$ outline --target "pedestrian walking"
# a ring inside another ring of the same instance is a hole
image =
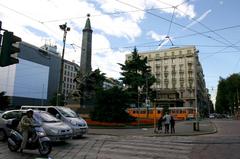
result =
[[[166,120],[164,122],[165,130],[165,134],[168,134],[169,132],[169,128],[171,117],[168,113],[168,112],[164,115],[163,120]]]
[[[158,132],[161,133],[162,131],[162,127],[163,117],[161,116],[158,120]]]
[[[170,120],[171,130],[171,134],[174,133],[175,133],[175,120],[172,115]]]

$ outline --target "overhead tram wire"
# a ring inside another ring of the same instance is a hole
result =
[[[220,53],[223,53],[223,51],[232,46],[228,46],[224,47],[224,48],[219,50],[215,52],[211,55],[205,57],[201,60],[204,60],[210,57]],[[235,43],[233,44],[235,45],[239,43],[240,43],[240,40]]]
[[[165,38],[169,40],[171,42],[172,46],[174,45],[170,37],[170,33],[173,20],[175,11],[175,9],[177,8],[173,7],[173,12],[171,18],[171,22],[170,22],[168,30],[167,35]],[[163,41],[162,39],[162,42],[158,45],[161,46],[163,42]]]
[[[103,14],[90,15],[92,16],[90,17],[96,17],[108,15],[114,15],[125,14],[133,12],[139,12],[143,10],[140,10],[136,9],[138,10],[127,11],[123,11],[110,13],[106,13],[106,12]],[[49,23],[63,21],[77,19],[82,19],[87,17],[85,16],[80,16],[78,17],[73,17],[67,18],[57,19],[45,21],[41,21],[41,23]],[[158,8],[144,9],[147,11],[156,10],[163,9],[161,10],[173,8],[171,7],[164,7],[162,8]]]
[[[223,28],[219,28],[212,31],[220,31],[230,29],[239,28],[240,26],[240,25],[235,25],[233,26],[225,27]],[[173,39],[179,39],[187,37],[199,35],[199,33],[193,33],[195,34],[190,34],[179,36],[173,37]],[[146,44],[159,43],[159,41],[153,41],[151,42],[145,42],[140,44]],[[203,31],[205,32],[200,32],[201,34],[213,32],[211,31]]]
[[[42,24],[43,25],[53,33],[56,35],[57,35],[56,32],[51,29],[46,25],[39,20],[27,15],[23,13],[8,7],[9,6],[6,6],[0,3],[0,7],[1,5],[2,7],[12,11],[12,12],[16,12],[15,13],[27,18],[38,23]]]
[[[224,37],[221,35],[217,33],[207,26],[201,22],[194,18],[190,17],[190,19],[194,22],[196,22],[203,26],[203,27],[207,29],[213,33],[221,38],[228,43],[234,46],[232,42],[228,40]],[[166,5],[168,5],[174,7],[173,5],[167,3],[160,0],[156,0]],[[185,15],[188,15],[177,7],[179,6],[181,6],[179,5],[175,7],[176,9]],[[240,49],[236,48],[234,49],[240,50]],[[184,3],[186,2],[185,0]]]
[[[240,25],[236,25],[232,26],[223,28],[221,28],[209,31],[201,32],[195,32],[194,34],[190,34],[176,37],[174,37],[174,39],[183,38],[191,36],[200,35],[206,33],[219,31],[229,29],[240,27]],[[40,23],[44,25],[41,21],[38,20],[24,14],[20,12],[10,8],[4,5],[0,4],[1,6],[6,8],[16,13],[32,20]],[[172,5],[165,3],[166,4],[170,6],[171,6],[171,7],[161,8],[158,8],[148,9],[146,10],[162,9],[172,8],[173,7],[172,6]],[[176,6],[182,5],[182,4],[187,2],[188,1],[190,0],[187,0],[178,5]],[[158,43],[156,42],[147,42],[149,43],[145,43],[143,44],[154,43]],[[137,10],[139,11],[143,11],[145,10],[139,9]],[[50,28],[45,25],[48,29],[52,31]],[[165,19],[165,20],[170,21],[170,20]],[[116,0],[117,1],[121,3],[120,1]],[[163,1],[162,3],[164,3]]]
[[[202,32],[198,32],[194,30],[191,29],[191,31],[195,32],[194,34],[190,34],[176,37],[174,39],[189,37],[190,36],[201,35],[207,37],[203,34],[206,33],[213,32],[229,29],[240,27],[240,25],[235,25],[233,26],[227,27],[213,30]],[[8,7],[2,4],[0,4],[0,6],[1,6],[10,10],[20,15],[25,17],[42,24],[45,25],[50,31],[50,28],[49,28],[44,24],[40,21],[27,15],[15,10]],[[154,14],[150,12],[145,12],[147,13],[162,19],[167,21],[171,22],[171,21],[167,19]],[[174,24],[179,26],[184,27],[183,25],[179,24],[178,24],[174,22]],[[128,46],[126,47],[121,47],[124,48],[131,48],[134,46]],[[147,42],[150,43],[160,43],[158,42]],[[137,10],[142,11],[143,11],[145,10],[139,9]],[[121,1],[117,0],[115,1],[117,1],[121,3],[122,3]],[[165,9],[169,8],[173,8],[171,7],[166,7]],[[145,47],[152,47],[150,46],[142,46]],[[147,9],[150,10],[155,10],[153,9]],[[128,4],[126,4],[123,2],[126,6]],[[132,7],[134,6],[129,5]],[[185,1],[186,2],[189,0]],[[146,44],[148,43],[143,43]],[[221,46],[216,46],[219,47]],[[107,48],[110,49],[112,48]],[[134,8],[136,8],[135,6]],[[228,45],[227,47],[229,47]],[[96,48],[95,50],[97,50]]]
[[[129,6],[143,11],[144,12],[148,13],[148,14],[156,17],[166,21],[171,22],[170,20],[168,19],[153,13],[148,11],[144,11],[144,10],[130,4],[125,2],[123,2],[119,0],[114,0],[118,2]],[[189,30],[193,32],[198,33],[198,34],[203,36],[209,39],[211,39],[217,42],[224,44],[227,44],[223,42],[212,37],[201,33],[193,29],[189,28],[186,29]],[[175,22],[172,22],[172,23],[180,27],[185,28],[187,28],[183,25]]]
[[[39,20],[25,14],[11,8],[9,8],[9,7],[4,5],[0,3],[0,7],[1,5],[2,7],[12,11],[27,18],[37,22],[41,23]]]

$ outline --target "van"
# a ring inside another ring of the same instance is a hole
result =
[[[37,110],[46,111],[51,114],[57,118],[61,120],[72,128],[73,132],[73,137],[80,137],[87,133],[88,131],[88,126],[85,120],[79,116],[71,109],[66,107],[60,106],[21,106],[22,111],[23,110],[30,109]]]

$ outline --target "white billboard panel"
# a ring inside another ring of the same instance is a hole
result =
[[[6,67],[1,68],[0,71],[0,90],[6,91],[8,96],[24,97],[29,98],[43,99],[47,99],[48,82],[49,74],[49,67],[44,65],[39,64],[29,61],[21,59],[19,59],[19,64],[13,65]]]

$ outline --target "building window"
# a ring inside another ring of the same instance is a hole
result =
[[[182,55],[182,51],[180,49],[179,54],[180,55]]]
[[[180,97],[183,98],[183,92],[180,92]]]
[[[181,56],[179,59],[180,64],[181,63],[183,63],[183,58]]]
[[[168,67],[169,66],[164,66],[164,71],[167,71]]]
[[[191,50],[187,50],[187,52],[189,55],[192,51]]]
[[[165,83],[165,88],[168,89],[168,83]]]
[[[180,84],[180,88],[183,88],[184,86],[184,81],[181,81]]]

